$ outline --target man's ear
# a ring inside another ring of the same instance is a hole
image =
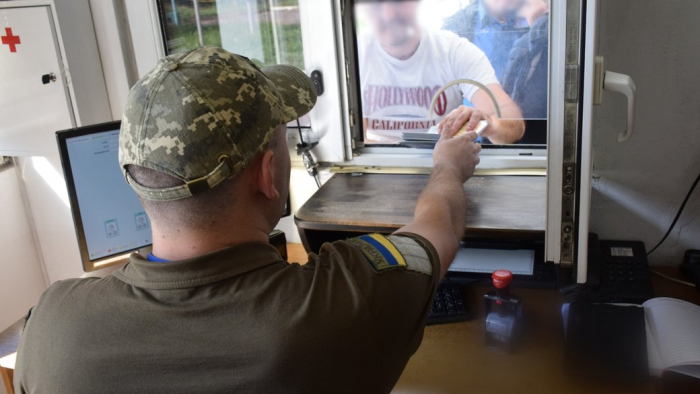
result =
[[[275,185],[275,176],[273,163],[274,153],[272,150],[267,150],[262,153],[260,170],[257,181],[258,188],[269,200],[276,200],[280,198],[280,194]]]

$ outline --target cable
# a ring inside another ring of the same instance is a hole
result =
[[[494,95],[490,89],[484,85],[479,82],[469,79],[457,79],[445,85],[436,92],[430,105],[428,119],[432,119],[435,105],[440,95],[447,89],[455,85],[464,83],[473,85],[485,91],[490,98],[494,106],[497,118],[502,118],[501,113],[499,105]]]
[[[650,272],[665,279],[681,284],[693,287],[695,287],[695,284],[681,280],[668,276],[658,271],[651,269],[650,268]]]
[[[305,143],[303,139],[302,128],[306,128],[310,129],[310,127],[302,127],[298,118],[296,120],[300,141],[297,145],[297,154],[302,156],[303,162],[308,174],[313,177],[316,183],[318,188],[320,189],[322,185],[318,173],[318,164],[314,160],[310,152],[319,142],[315,142],[310,144]]]
[[[304,143],[302,132],[302,127],[298,118],[296,120],[298,132],[299,134],[301,144],[305,144]]]
[[[299,119],[296,120],[297,125],[293,126],[287,125],[287,128],[295,128],[298,130],[300,141],[300,143],[304,144],[304,138],[303,140],[302,130],[308,130],[315,136],[317,135],[313,132],[313,128],[310,126],[302,126],[300,123]]]
[[[647,257],[654,252],[668,237],[675,226],[681,215],[688,201],[696,187],[700,181],[700,172],[687,194],[676,215],[674,219],[663,238],[657,244],[651,251],[647,253]]]

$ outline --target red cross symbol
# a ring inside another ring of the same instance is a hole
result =
[[[0,37],[2,40],[2,44],[7,45],[9,46],[10,50],[10,52],[17,52],[16,48],[16,44],[17,45],[21,44],[19,36],[14,36],[12,32],[12,29],[6,26],[5,31],[6,35]]]

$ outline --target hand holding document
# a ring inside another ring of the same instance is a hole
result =
[[[420,133],[410,132],[402,133],[402,137],[405,145],[417,148],[432,148],[434,145],[440,138],[440,133],[437,125],[430,128],[427,133]],[[477,134],[477,139],[489,125],[488,120],[481,120],[473,131]],[[467,124],[465,123],[453,137],[457,137],[467,133]]]
[[[478,138],[480,136],[489,125],[489,122],[486,120],[481,120],[473,131],[476,132]],[[466,133],[467,133],[467,123],[460,128],[460,129],[452,138],[457,137]]]
[[[479,153],[482,148],[481,144],[475,142],[477,136],[475,132],[470,132],[458,137],[454,137],[454,128],[451,132],[444,132],[441,134],[433,152],[433,173],[446,169],[453,173],[456,171],[461,175],[462,182],[466,182],[473,174],[475,167],[480,163]]]

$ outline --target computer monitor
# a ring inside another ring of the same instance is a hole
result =
[[[57,132],[57,139],[71,206],[72,213],[84,270],[88,272],[114,261],[115,257],[151,245],[152,239],[150,221],[136,194],[126,182],[118,163],[120,121],[108,123]]]
[[[152,244],[152,238],[150,221],[136,194],[126,182],[118,163],[119,133],[121,121],[112,122],[57,132],[57,139],[82,261],[83,269],[87,272],[121,261],[118,257]],[[288,197],[283,216],[289,216],[291,212],[290,201]]]

